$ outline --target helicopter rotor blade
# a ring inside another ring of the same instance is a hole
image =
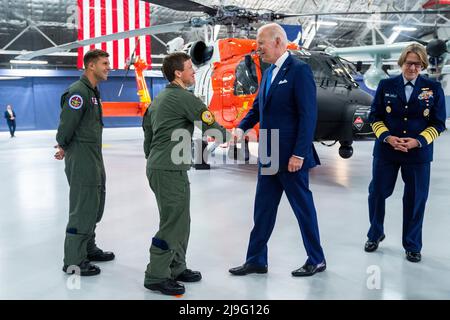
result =
[[[66,51],[93,44],[128,38],[137,37],[145,35],[160,34],[160,33],[177,32],[191,25],[190,21],[181,21],[183,22],[178,22],[160,25],[151,26],[149,27],[126,31],[103,36],[68,43],[57,46],[35,51],[17,56],[15,59],[22,60],[30,60],[33,58],[52,53]]]
[[[291,14],[291,16],[301,17],[302,16],[319,16],[342,15],[362,15],[385,14],[441,14],[450,13],[450,9],[447,9],[443,10],[426,10],[404,11],[372,11],[350,12],[329,12],[313,13]],[[288,16],[290,15],[285,15]]]
[[[427,46],[428,44],[428,42],[414,37],[401,33],[401,35],[407,38],[415,41],[423,45],[423,46]]]
[[[193,1],[187,0],[143,0],[145,1],[154,4],[169,8],[178,11],[183,11],[202,12],[214,17],[217,13],[218,9],[201,4]]]

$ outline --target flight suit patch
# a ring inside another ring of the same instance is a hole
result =
[[[72,95],[69,99],[69,106],[73,109],[77,110],[81,108],[83,104],[83,98],[79,95]]]
[[[204,111],[201,115],[201,117],[202,121],[208,125],[212,125],[215,121],[214,115],[209,111]]]
[[[97,101],[96,97],[92,97],[91,100],[94,105],[98,105],[98,101]]]

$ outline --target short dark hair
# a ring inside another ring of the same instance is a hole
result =
[[[190,60],[191,58],[189,55],[183,52],[177,52],[170,54],[164,58],[162,68],[162,72],[166,79],[170,82],[172,82],[175,78],[175,71],[184,71],[184,62]]]
[[[108,53],[105,51],[99,49],[95,49],[89,51],[85,54],[83,59],[84,67],[87,68],[89,64],[89,63],[93,62],[95,63],[98,59],[100,57],[109,57],[109,53]]]

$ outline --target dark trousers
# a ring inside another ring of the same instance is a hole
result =
[[[13,137],[16,129],[16,121],[14,120],[7,120],[7,125],[8,125],[11,137]]]
[[[106,192],[106,177],[103,171],[101,184],[97,186],[89,185],[84,185],[80,183],[75,183],[71,182],[69,177],[70,192],[69,211],[69,219],[66,230],[66,234],[64,246],[64,265],[78,265],[86,259],[88,254],[94,254],[100,250],[97,246],[95,240],[95,235],[96,224],[101,221],[104,212]]]
[[[297,219],[303,240],[304,245],[308,258],[307,262],[313,264],[319,264],[325,260],[323,252],[320,243],[319,231],[316,213],[314,205],[312,193],[309,189],[309,170],[305,169],[294,173],[286,172],[277,173],[276,175],[258,175],[258,179],[255,199],[254,216],[254,226],[251,232],[247,254],[246,263],[257,265],[267,265],[267,244],[275,224],[278,206],[284,190]]]
[[[367,235],[369,240],[374,241],[381,237],[384,233],[383,225],[385,214],[385,200],[393,193],[399,169],[401,170],[401,175],[405,184],[403,198],[403,224],[402,243],[405,250],[413,252],[420,252],[422,247],[422,227],[426,202],[428,197],[430,177],[430,163],[410,164],[403,164],[390,162],[379,158],[373,158],[372,180],[369,186],[369,199],[368,197],[370,228]]]
[[[190,186],[187,171],[176,171],[152,169],[147,168],[147,175],[150,186],[155,195],[159,211],[160,220],[159,229],[153,238],[150,248],[150,260],[145,273],[144,283],[147,284],[159,283],[167,279],[174,279],[186,269],[186,255],[190,233]]]

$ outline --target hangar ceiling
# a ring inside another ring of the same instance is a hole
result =
[[[22,50],[32,51],[77,40],[76,18],[77,14],[76,0],[25,0],[21,1],[5,0],[0,0],[0,68],[11,68],[9,61]],[[307,45],[310,48],[320,45],[330,45],[338,47],[373,44],[374,35],[379,43],[383,43],[380,33],[388,38],[393,34],[392,30],[397,20],[405,25],[416,24],[417,31],[400,34],[395,42],[412,40],[408,36],[427,39],[431,38],[435,29],[434,24],[443,25],[439,30],[440,38],[448,38],[450,33],[450,14],[441,15],[433,14],[428,15],[416,14],[350,15],[328,16],[320,16],[319,20],[333,21],[338,24],[332,27],[322,26],[315,28],[315,16],[286,19],[283,23],[292,24],[302,24]],[[277,1],[261,0],[195,0],[200,3],[209,6],[223,4],[255,9],[264,9],[287,13],[363,12],[371,11],[407,11],[420,10],[426,0],[374,0],[370,1],[350,0],[329,1],[325,0],[281,0]],[[151,23],[154,25],[186,20],[190,17],[199,15],[199,13],[180,12],[152,4]],[[45,58],[49,61],[49,68],[74,68],[76,64],[76,57],[60,55]],[[200,32],[186,32],[182,34],[159,34],[158,38],[164,42],[181,35],[187,41],[194,40]],[[165,46],[156,39],[152,40],[152,53],[156,55],[165,53]],[[371,27],[376,26],[377,32]]]

